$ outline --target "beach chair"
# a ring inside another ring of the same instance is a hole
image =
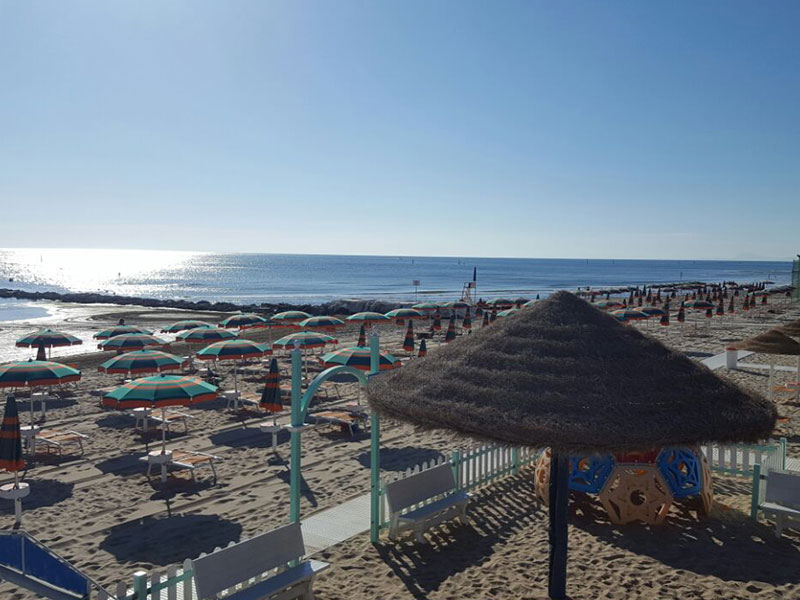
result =
[[[217,599],[224,590],[231,590],[223,597],[227,600],[289,600],[298,598],[313,600],[313,584],[315,577],[329,567],[328,563],[304,558],[305,550],[300,523],[293,523],[256,536],[193,560],[194,582],[198,600]]]
[[[462,523],[466,523],[466,510],[471,497],[469,493],[463,490],[457,490],[452,468],[448,462],[387,484],[385,489],[390,515],[389,539],[395,539],[404,528],[413,530],[417,543],[425,543],[423,532],[432,526],[457,517]]]
[[[192,480],[196,482],[195,471],[196,467],[207,464],[211,468],[213,476],[213,483],[216,484],[217,480],[217,476],[214,461],[220,459],[220,457],[207,453],[196,451],[172,450],[172,458],[166,464],[179,469],[189,469]],[[148,462],[147,476],[150,477],[152,468],[155,463],[149,461],[147,456],[139,458],[140,460]]]
[[[348,431],[351,437],[367,429],[368,418],[365,414],[351,411],[341,410],[316,412],[308,416],[315,418],[315,425],[327,424],[339,428],[343,431]]]
[[[780,537],[784,527],[800,528],[800,472],[776,470],[769,470],[767,474],[765,496],[765,501],[758,505],[759,510],[763,511],[767,517],[771,516],[775,519],[776,537]]]
[[[45,448],[48,454],[52,451],[57,451],[59,456],[63,456],[63,451],[66,446],[78,446],[81,457],[84,453],[83,440],[88,439],[88,436],[72,430],[52,429],[32,429],[29,427],[21,428],[21,432],[27,449],[31,449],[37,445]]]
[[[176,423],[183,422],[185,434],[188,434],[188,420],[194,418],[193,415],[169,408],[163,416],[160,412],[155,412],[148,408],[136,408],[128,411],[135,419],[135,428],[145,431],[148,429],[148,422],[152,422],[156,428],[165,428],[169,435],[171,426]]]

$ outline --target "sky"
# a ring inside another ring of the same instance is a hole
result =
[[[516,1],[163,1],[0,1],[0,247],[76,247],[303,253],[591,258],[788,259],[800,252],[800,5],[796,0],[764,2]]]

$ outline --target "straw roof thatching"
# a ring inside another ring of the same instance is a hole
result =
[[[630,327],[625,326],[573,295],[562,291],[535,305],[460,339],[397,372],[376,377],[367,387],[369,403],[380,413],[431,428],[451,429],[467,436],[533,446],[548,446],[567,451],[622,451],[666,445],[690,445],[707,441],[753,441],[771,435],[777,415],[773,404],[715,376],[710,370]]]
[[[787,324],[776,328],[775,329],[788,336],[793,337],[800,337],[800,318]]]
[[[800,343],[799,343],[776,329],[771,330],[733,344],[732,347],[738,350],[748,350],[753,352],[769,354],[784,355],[800,355]]]

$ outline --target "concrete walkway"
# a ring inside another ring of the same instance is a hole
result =
[[[318,512],[301,521],[301,527],[307,554],[313,554],[367,531],[370,527],[370,494],[368,493],[338,505]]]
[[[726,352],[718,354],[699,361],[713,371],[726,365]],[[754,353],[748,351],[738,351],[737,353],[738,361]]]

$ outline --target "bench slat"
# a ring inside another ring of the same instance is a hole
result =
[[[386,487],[386,493],[390,512],[395,513],[434,497],[452,491],[456,486],[451,466],[448,462],[439,466],[423,471],[412,476],[389,483]]]

